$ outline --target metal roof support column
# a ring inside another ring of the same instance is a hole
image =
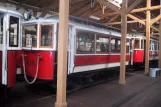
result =
[[[127,28],[127,14],[126,13],[128,0],[123,0],[121,12],[121,21],[122,19],[121,28],[121,52],[120,67],[120,78],[119,83],[121,84],[125,84],[125,78],[126,64],[126,42]]]
[[[59,28],[58,45],[58,59],[57,76],[57,93],[55,107],[67,107],[66,96],[66,86],[67,82],[66,84],[67,76],[67,57],[68,41],[68,25],[69,9],[69,0],[58,0],[60,1],[59,8]]]
[[[146,13],[146,43],[145,56],[145,70],[144,74],[147,75],[149,71],[149,52],[150,44],[149,46],[150,42],[150,24],[151,20],[150,22],[151,18],[151,14],[150,10],[147,10]],[[151,6],[151,0],[147,0],[147,8],[150,8]]]

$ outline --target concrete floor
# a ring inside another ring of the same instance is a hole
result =
[[[161,77],[153,78],[148,77],[143,75],[143,72],[139,72],[134,74],[135,73],[128,74],[128,76],[126,80],[126,84],[123,86],[118,84],[118,80],[111,81],[107,83],[100,84],[92,87],[69,93],[67,95],[68,107],[161,107],[161,84]],[[6,107],[53,107],[55,102],[55,90],[48,86],[32,85],[26,85],[25,83],[21,83],[23,84],[20,84],[16,87],[12,89],[12,94],[10,95],[10,99]]]

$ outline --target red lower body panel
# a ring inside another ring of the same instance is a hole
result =
[[[46,80],[51,80],[55,78],[53,78],[54,76],[54,52],[52,51],[24,51],[26,50],[23,51],[26,56],[25,57],[25,65],[26,71],[25,69],[27,76],[33,77],[34,78],[36,73],[37,63],[37,56],[40,55],[41,59],[40,58],[39,64],[38,77],[36,78]]]
[[[150,51],[149,54],[151,56],[158,56],[159,52],[157,51]]]
[[[15,86],[16,82],[16,51],[8,51],[8,59],[7,57],[8,61],[8,68],[7,81],[7,85],[8,87],[12,87]]]
[[[7,86],[10,88],[16,85],[16,73],[17,75],[16,69],[17,71],[17,66],[21,66],[20,65],[22,66],[21,56],[22,52],[21,50],[8,50],[8,58],[7,56],[8,63],[8,67],[7,82]]]
[[[81,55],[83,56],[75,56],[75,64],[76,66],[87,65],[101,64],[106,63],[111,63],[120,62],[120,55],[94,55],[90,56],[92,55],[87,56]],[[126,61],[130,61],[130,55],[126,55]]]
[[[144,56],[144,50],[135,50],[134,52],[133,61],[136,62],[143,62]]]
[[[7,53],[7,62],[8,62],[7,66],[8,70],[7,75],[7,87],[10,88],[16,85],[16,71],[17,65],[22,64],[21,59],[21,52],[23,51],[19,50],[8,50]],[[2,50],[0,53],[0,83],[2,83]]]

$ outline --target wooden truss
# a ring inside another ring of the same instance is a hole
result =
[[[104,24],[107,25],[121,24],[121,50],[120,73],[120,84],[124,84],[125,82],[125,68],[126,56],[125,58],[126,52],[126,48],[125,50],[126,44],[127,27],[127,23],[133,23],[137,22],[141,23],[141,24],[146,26],[146,44],[145,61],[145,75],[147,75],[149,71],[149,54],[150,34],[151,36],[150,31],[151,29],[149,28],[152,28],[160,33],[161,27],[160,25],[160,29],[153,26],[152,25],[157,22],[161,19],[161,14],[156,17],[157,18],[151,19],[151,11],[154,10],[161,9],[161,5],[155,6],[151,6],[151,0],[147,0],[147,6],[144,8],[133,9],[137,6],[137,5],[143,1],[144,0],[136,0],[132,5],[128,7],[127,5],[127,1],[129,0],[123,0],[122,6],[121,8],[115,7],[114,9],[111,5],[113,4],[109,4],[109,2],[107,6],[107,1],[105,0],[96,0],[100,3],[102,3],[106,6],[112,10],[114,10],[114,12],[110,13],[106,13],[102,16],[104,17],[105,15],[106,17],[110,16],[114,16],[114,17]],[[146,13],[146,19],[141,19],[131,14],[133,13],[142,12],[145,11]],[[118,18],[119,15],[121,15],[121,22],[114,22],[114,20]],[[127,17],[131,18],[133,20],[128,21],[127,22]],[[160,52],[161,50],[161,42],[160,44]],[[161,57],[161,52],[160,54],[160,59]],[[161,65],[161,60],[160,62],[160,67]],[[161,41],[161,37],[160,35],[160,39]]]

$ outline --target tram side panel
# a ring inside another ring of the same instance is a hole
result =
[[[8,50],[7,57],[7,63],[8,61],[7,65],[8,69],[8,72],[7,77],[8,75],[7,82],[7,87],[10,88],[15,86],[16,84],[17,74],[20,74],[18,73],[17,72],[17,67],[21,67],[22,69],[22,60],[21,56],[22,52],[21,50]]]
[[[151,61],[155,61],[159,59],[158,55],[160,54],[158,54],[159,50],[159,44],[158,40],[152,39],[150,40],[150,44],[149,57],[150,62]]]
[[[75,56],[75,67],[74,72],[79,72],[93,70],[102,69],[115,67],[119,67],[120,65],[120,55],[99,55],[87,56],[81,55],[83,56]],[[128,63],[130,60],[130,55],[126,55],[126,65],[128,65]]]
[[[8,59],[7,63],[8,61],[8,76],[7,80],[8,84],[7,82],[8,87],[13,87],[16,83],[16,62],[15,64],[16,60],[16,51],[9,50],[7,55],[8,55],[7,59],[8,57],[7,61]]]
[[[68,58],[68,64],[74,62],[74,66],[71,66],[70,70],[71,70],[68,74],[93,70],[102,69],[106,68],[119,67],[120,65],[120,54],[121,40],[119,35],[115,35],[104,34],[101,32],[96,32],[96,30],[90,31],[86,28],[82,28],[85,30],[76,31],[76,29],[69,32],[70,33],[72,32],[75,37],[75,41],[69,42],[70,45],[71,43],[71,48],[76,51],[74,52],[75,54],[70,55],[75,58],[71,58],[70,62]],[[46,27],[46,29],[41,31],[41,29],[45,27],[42,26],[52,26],[49,24],[50,25],[46,24],[45,25],[41,24],[36,25],[29,22],[28,23],[24,23],[24,28],[23,37],[22,39],[24,44],[24,48],[23,50],[24,54],[24,58],[26,75],[30,77],[34,78],[36,74],[36,69],[38,65],[37,61],[37,57],[40,56],[39,67],[37,79],[47,80],[51,80],[55,79],[54,76],[57,72],[53,70],[56,68],[55,63],[54,65],[56,57],[54,57],[56,53],[56,48],[53,48],[52,44],[50,47],[48,45],[42,46],[44,43],[44,40],[47,40],[45,43],[48,44],[47,42],[49,39],[47,38],[49,37],[51,32],[50,31],[49,33]],[[129,40],[127,40],[127,49],[128,51],[126,55],[126,66],[130,60],[130,56],[129,49],[130,47]],[[57,41],[56,36],[56,32],[53,34],[54,38],[49,40],[54,40],[51,42],[54,43],[54,46],[57,47],[56,45]],[[42,31],[48,32],[48,35],[47,33],[41,35]],[[27,44],[31,42],[31,43],[33,43],[28,46]],[[73,35],[71,38],[69,35],[69,39],[73,38]],[[56,27],[53,30],[57,31]],[[78,35],[74,33],[78,33],[79,31],[79,35]],[[47,46],[49,47],[48,50],[47,48],[46,50]],[[42,36],[46,35],[46,37]],[[46,22],[41,22],[44,23]],[[41,28],[38,27],[43,27]],[[68,55],[69,57],[69,52]]]
[[[119,67],[120,65],[120,51],[121,41],[120,37],[119,37],[112,35],[97,33],[85,30],[83,30],[77,29],[76,34],[76,53],[74,63],[75,61],[74,73],[86,71],[101,69],[116,67]],[[126,65],[127,65],[130,60],[130,56],[129,52],[130,44],[128,38],[127,40],[127,44]]]
[[[133,59],[134,63],[143,63],[144,59],[144,49],[145,51],[144,46],[144,38],[142,36],[138,36],[134,38],[134,45],[133,43],[134,46],[133,53],[134,51],[133,55]]]
[[[34,78],[36,74],[37,65],[38,66],[40,66],[38,68],[39,72],[38,70],[38,74],[37,78],[39,79],[46,80],[52,80],[54,75],[54,68],[53,64],[54,60],[54,53],[53,51],[49,52],[51,51],[24,51],[24,52],[26,56],[25,55],[25,59],[26,65],[25,63],[26,72],[27,76],[33,77]],[[37,57],[40,56],[40,60],[41,61],[37,62]],[[39,62],[39,65],[38,64]]]
[[[23,69],[24,73],[26,76],[38,79],[45,80],[53,80],[54,78],[54,59],[56,58],[54,58],[56,50],[54,49],[53,48],[54,44],[56,40],[54,42],[55,34],[55,28],[54,24],[48,23],[49,24],[44,23],[38,24],[34,24],[30,23],[32,24],[24,24],[23,27],[23,33],[22,37],[24,50],[23,48],[23,54],[24,58],[22,59],[23,65]]]

